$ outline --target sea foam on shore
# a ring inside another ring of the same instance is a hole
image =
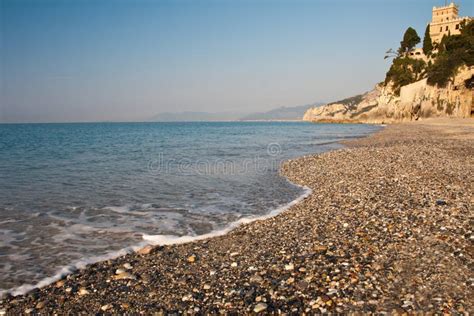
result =
[[[83,259],[72,264],[61,268],[54,275],[45,278],[34,284],[25,284],[9,290],[0,291],[0,298],[7,294],[15,296],[25,294],[34,289],[44,287],[55,282],[68,275],[84,268],[88,265],[98,262],[114,259],[132,252],[138,251],[148,245],[158,246],[159,245],[168,245],[179,244],[197,241],[224,235],[243,224],[247,224],[257,220],[264,220],[275,216],[288,209],[303,200],[310,195],[312,191],[309,187],[292,184],[303,189],[302,195],[292,201],[277,208],[265,215],[259,216],[253,216],[245,217],[231,223],[224,228],[213,231],[205,234],[195,236],[185,235],[187,236],[164,235],[152,235],[142,234],[143,240],[141,243],[102,255]]]
[[[221,236],[226,234],[239,226],[243,224],[247,224],[257,220],[262,220],[270,218],[275,216],[295,205],[310,195],[312,191],[311,189],[305,186],[299,186],[304,190],[302,195],[292,201],[273,210],[269,213],[265,215],[259,216],[255,216],[245,217],[231,223],[226,227],[222,229],[216,230],[209,233],[197,236],[184,236],[162,235],[148,235],[144,234],[143,239],[153,245],[166,245],[179,244],[201,240]]]

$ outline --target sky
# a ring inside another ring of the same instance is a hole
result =
[[[444,5],[444,0],[195,0],[0,0],[0,122],[143,121],[161,112],[199,111],[220,112],[251,112],[268,110],[281,106],[294,106],[317,102],[334,101],[370,90],[378,82],[383,80],[390,63],[382,57],[389,48],[397,48],[406,27],[413,26],[421,38],[430,19],[432,6]],[[474,1],[459,0],[460,15],[474,16]]]

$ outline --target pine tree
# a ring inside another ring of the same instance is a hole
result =
[[[409,27],[406,31],[404,35],[403,39],[400,43],[401,45],[399,49],[399,53],[400,55],[405,54],[414,48],[421,40],[416,31],[416,30],[411,27]]]
[[[430,25],[428,24],[426,28],[426,29],[423,42],[423,51],[426,56],[429,56],[431,53],[433,49],[433,46],[432,41],[430,35]]]

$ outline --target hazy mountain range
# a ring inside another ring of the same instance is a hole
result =
[[[306,110],[312,107],[323,105],[324,103],[320,102],[316,102],[311,104],[289,107],[280,107],[269,111],[263,112],[246,113],[240,112],[195,112],[191,111],[175,112],[166,112],[160,113],[151,118],[150,121],[162,121],[166,122],[177,121],[250,121],[273,120],[302,120],[303,117]]]

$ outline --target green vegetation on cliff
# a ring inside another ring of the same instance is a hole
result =
[[[394,59],[392,64],[389,70],[386,75],[385,84],[392,83],[394,92],[399,95],[401,87],[412,83],[423,78],[424,74],[425,74],[426,64],[423,60],[413,59],[406,56],[401,56]]]
[[[474,19],[468,23],[461,25],[461,34],[444,37],[438,47],[438,53],[434,62],[427,70],[427,80],[428,84],[444,87],[456,74],[458,68],[464,65],[469,66],[474,66]]]
[[[452,80],[461,66],[474,66],[474,19],[466,23],[461,23],[460,35],[452,35],[443,37],[442,41],[433,45],[429,33],[429,25],[426,30],[423,45],[423,52],[429,59],[427,63],[421,59],[410,58],[409,54],[421,40],[414,29],[410,27],[407,29],[396,53],[391,50],[387,51],[390,55],[385,57],[394,57],[392,65],[387,73],[384,81],[385,85],[391,84],[395,94],[399,95],[401,87],[412,83],[421,79],[426,78],[429,85],[444,87]]]
[[[425,73],[426,63],[422,60],[414,59],[409,57],[408,53],[420,42],[420,38],[417,33],[413,28],[409,27],[405,33],[403,39],[400,43],[400,47],[397,52],[390,68],[386,75],[385,82],[386,85],[391,83],[395,93],[398,95],[402,86],[409,84],[421,79]],[[392,52],[391,49],[388,53]]]
[[[335,102],[329,103],[328,104],[328,105],[337,104],[341,104],[348,109],[352,108],[356,105],[360,103],[363,99],[363,94],[359,94],[361,95],[358,95],[341,100]]]

